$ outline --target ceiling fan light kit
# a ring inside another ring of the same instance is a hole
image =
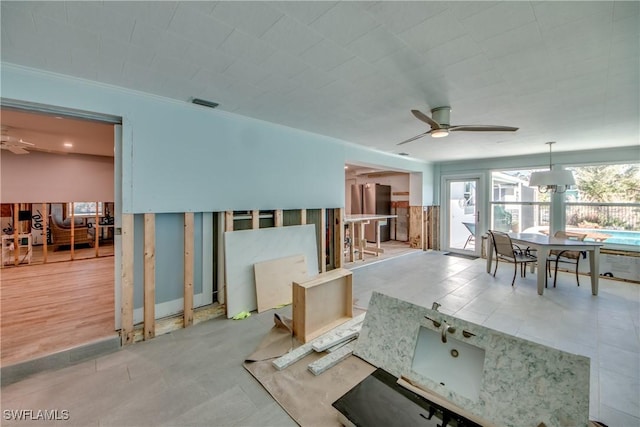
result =
[[[446,129],[436,129],[431,132],[431,136],[434,138],[438,138],[445,137],[449,135],[449,131]]]
[[[557,170],[553,170],[552,163],[552,145],[556,142],[546,142],[549,146],[549,171],[532,172],[529,182],[529,187],[538,187],[539,192],[544,193],[548,192],[559,193],[564,193],[570,186],[575,185],[575,180],[571,171],[562,169]]]
[[[486,125],[450,125],[450,113],[452,110],[450,106],[443,106],[431,109],[432,117],[430,117],[418,110],[411,110],[411,113],[418,119],[430,125],[430,130],[422,134],[413,137],[399,143],[396,145],[401,145],[418,139],[428,134],[435,138],[439,138],[448,136],[450,132],[459,131],[485,132],[510,131],[518,131],[517,127]]]

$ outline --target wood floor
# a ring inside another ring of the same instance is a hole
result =
[[[53,353],[117,334],[114,330],[114,256],[108,256],[69,262],[56,262],[15,267],[6,267],[0,270],[0,365],[5,366]]]

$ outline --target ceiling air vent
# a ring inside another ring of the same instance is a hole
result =
[[[203,106],[211,108],[216,108],[219,104],[214,102],[198,98],[193,98],[192,101],[192,103]]]

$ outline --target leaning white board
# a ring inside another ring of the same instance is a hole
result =
[[[305,256],[309,276],[319,274],[315,224],[306,225],[266,228],[262,229],[225,232],[224,237],[225,253],[226,291],[227,316],[230,318],[243,311],[252,311],[257,309],[254,269],[253,265],[259,262],[301,254]]]

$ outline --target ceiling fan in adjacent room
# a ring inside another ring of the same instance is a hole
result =
[[[26,150],[35,146],[35,144],[31,142],[26,141],[21,138],[9,135],[9,128],[5,126],[1,127],[0,144],[0,149],[5,149],[15,154],[27,154],[30,152]]]
[[[418,110],[411,110],[413,115],[420,120],[430,125],[430,130],[426,132],[413,137],[399,143],[396,145],[401,145],[418,139],[429,134],[435,138],[448,136],[449,132],[461,131],[484,132],[509,131],[518,131],[517,127],[500,126],[490,125],[450,125],[450,117],[451,107],[447,106],[431,108],[432,118]]]

